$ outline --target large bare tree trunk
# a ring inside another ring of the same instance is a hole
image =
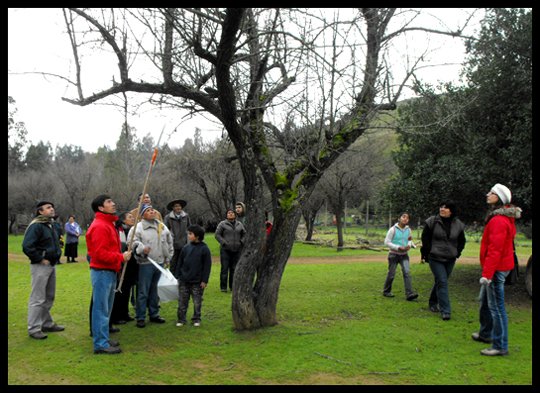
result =
[[[276,217],[275,224],[270,233],[266,246],[266,253],[262,254],[264,247],[259,247],[265,243],[266,232],[264,226],[264,220],[257,220],[260,224],[253,230],[248,226],[248,239],[245,251],[237,265],[233,287],[232,312],[235,328],[241,330],[272,326],[277,325],[276,308],[281,280],[294,243],[295,233],[300,217],[300,210],[297,206],[292,209],[278,213],[283,217]],[[256,211],[256,216],[262,213],[264,219],[264,212]]]

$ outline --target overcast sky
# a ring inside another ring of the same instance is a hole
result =
[[[111,106],[95,104],[85,107],[81,107],[62,101],[61,97],[75,97],[70,87],[68,91],[68,83],[60,79],[33,74],[15,75],[8,73],[8,94],[16,100],[17,115],[15,120],[25,122],[28,133],[27,139],[34,144],[40,141],[50,142],[54,149],[57,145],[71,144],[82,147],[85,151],[94,152],[104,144],[114,148],[124,120],[123,113]],[[73,60],[68,36],[64,33],[65,27],[61,9],[8,9],[8,71],[14,73],[38,71],[62,75],[73,75]],[[221,127],[204,119],[190,120],[183,123],[174,134],[167,133],[182,121],[177,112],[152,110],[148,110],[135,116],[131,115],[128,120],[131,126],[137,128],[137,135],[141,138],[149,133],[157,140],[164,124],[166,127],[164,140],[173,146],[181,146],[186,138],[192,137],[196,126],[202,129],[204,138],[211,139],[221,135]],[[455,64],[460,64],[464,59],[465,52],[461,40],[443,37],[433,39],[429,46],[444,48],[431,55],[431,64],[455,63],[453,66],[428,67],[416,74],[425,81],[436,84],[438,80],[449,81],[457,80],[461,66]],[[428,12],[438,15],[440,20],[452,27],[458,13],[450,9],[435,9]],[[477,23],[469,28],[468,34],[479,28]],[[407,45],[412,45],[413,41],[409,40]]]

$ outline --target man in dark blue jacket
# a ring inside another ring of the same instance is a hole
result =
[[[53,222],[54,212],[54,205],[47,201],[40,201],[36,207],[36,217],[29,225],[25,233],[22,246],[24,253],[30,258],[32,279],[28,310],[28,332],[31,338],[44,339],[48,336],[42,332],[56,332],[63,331],[64,327],[59,326],[54,323],[50,311],[54,303],[56,288],[56,265],[59,261],[61,256],[61,249],[59,243],[59,235]]]
[[[200,326],[201,321],[202,295],[208,283],[211,270],[211,254],[210,250],[204,241],[204,229],[197,225],[193,225],[188,228],[188,235],[189,243],[182,249],[176,266],[176,270],[175,274],[178,279],[179,296],[177,316],[178,318],[176,326],[181,328],[186,322],[186,314],[190,296],[193,298],[194,310],[194,314],[192,320],[195,326]]]

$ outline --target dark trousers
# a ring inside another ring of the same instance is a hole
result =
[[[66,256],[68,261],[70,261],[70,257],[73,260],[78,257],[78,242],[76,243],[69,243],[65,244],[65,249],[64,256]]]
[[[137,262],[133,256],[126,267],[126,268],[123,282],[119,292],[116,292],[111,316],[111,320],[115,325],[120,321],[125,321],[129,320],[129,302],[131,295],[131,288],[138,283],[138,270],[139,268]],[[121,276],[121,272],[118,275],[118,283],[120,282]],[[122,269],[124,269],[124,262],[122,265]]]
[[[181,253],[182,249],[183,248],[178,249],[174,249],[174,253],[172,259],[171,257],[169,269],[173,275],[175,275],[176,278],[176,268],[180,253]]]
[[[185,324],[187,322],[186,315],[189,303],[190,297],[192,298],[194,307],[194,313],[192,319],[191,319],[193,323],[201,323],[201,312],[203,297],[204,290],[201,286],[201,283],[189,283],[178,280],[179,295],[177,317],[177,322]]]
[[[227,276],[229,279],[229,287],[232,291],[234,273],[237,263],[240,258],[241,253],[240,251],[236,252],[221,249],[220,252],[221,272],[220,273],[220,286],[221,290],[227,290]]]

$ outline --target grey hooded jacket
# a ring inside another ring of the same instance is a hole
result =
[[[239,221],[235,221],[231,223],[229,220],[223,220],[218,226],[215,233],[215,237],[217,241],[221,244],[221,249],[224,250],[235,252],[241,251],[244,244],[246,233],[244,226]]]

